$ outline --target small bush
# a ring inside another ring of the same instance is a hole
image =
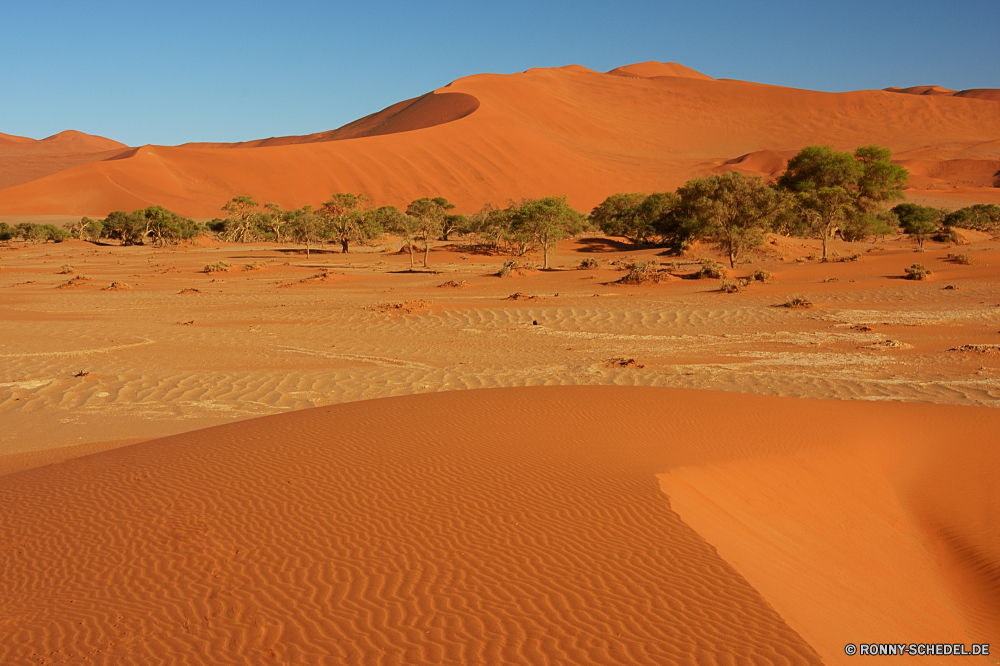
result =
[[[521,274],[521,263],[514,260],[506,260],[503,265],[495,275],[498,277],[512,277],[516,271]]]
[[[581,261],[578,268],[582,270],[591,270],[596,269],[600,267],[600,262],[598,259],[590,257],[591,258],[586,258]]]
[[[762,269],[758,269],[748,278],[752,281],[756,281],[761,282],[766,284],[771,280],[772,276],[772,272]]]
[[[741,289],[741,284],[738,282],[723,278],[720,283],[720,291],[727,293],[738,293]]]
[[[796,297],[782,304],[781,307],[792,309],[810,309],[814,307],[811,302],[803,298]]]
[[[701,268],[696,274],[696,278],[724,279],[728,276],[726,270],[715,260],[711,258],[703,258],[701,261]]]
[[[920,263],[914,263],[908,268],[904,269],[907,279],[916,280],[925,280],[928,275],[932,274],[932,271],[928,269]]]
[[[859,261],[862,257],[862,253],[853,253],[853,254],[840,258],[839,261],[844,262],[855,262]]]
[[[258,262],[252,262],[243,266],[242,270],[246,272],[251,271],[257,270],[266,266],[266,263]],[[227,263],[225,262],[219,262],[222,263]]]
[[[61,269],[60,274],[72,274],[76,272],[75,268],[72,266],[67,264],[62,266]]]
[[[965,265],[973,265],[973,260],[970,253],[959,253],[955,254],[949,253],[946,259],[954,263]]]
[[[232,265],[226,261],[218,261],[205,266],[204,272],[207,273],[224,272],[228,272]]]
[[[657,262],[654,260],[647,262],[637,262],[632,265],[628,273],[617,281],[618,284],[637,285],[651,282],[656,283],[660,282],[661,278]]]

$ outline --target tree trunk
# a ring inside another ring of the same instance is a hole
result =
[[[410,272],[413,272],[414,266],[414,258],[413,247],[412,242],[408,239],[407,245],[409,253],[410,262],[410,266],[409,268]]]
[[[429,246],[429,240],[425,239],[424,254],[424,258],[423,265],[426,269],[428,267],[429,251],[430,247]]]
[[[349,251],[349,239],[347,238],[343,238],[341,239],[342,251],[344,253],[348,253]]]
[[[308,237],[307,238],[305,243],[306,245],[306,250],[307,260],[310,256],[310,243]]]
[[[730,248],[729,252],[729,256],[731,265],[731,268],[735,269],[736,261],[736,253],[734,249]]]
[[[822,257],[822,261],[825,262],[827,261],[828,248],[828,244],[830,236],[830,230],[825,230],[822,240],[822,251],[823,249]]]
[[[548,243],[543,243],[543,270],[548,269],[548,254],[549,248]]]

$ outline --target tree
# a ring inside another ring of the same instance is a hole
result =
[[[729,257],[731,267],[735,268],[739,260],[765,243],[765,234],[771,227],[775,218],[787,204],[787,196],[767,185],[757,176],[748,176],[740,172],[733,171],[690,181],[677,190],[683,205],[704,224],[708,235]]]
[[[306,255],[309,259],[311,245],[320,241],[324,238],[324,227],[323,220],[313,212],[311,206],[305,206],[292,212],[288,226],[293,240],[306,246]]]
[[[194,237],[203,231],[204,226],[196,221],[182,217],[160,206],[151,206],[141,211],[146,223],[143,235],[152,237],[155,245],[162,246],[168,243],[175,243],[183,239]]]
[[[416,199],[407,207],[406,214],[417,221],[417,233],[423,237],[424,247],[424,268],[428,267],[430,246],[431,239],[437,237],[443,228],[444,219],[448,211],[456,207],[442,197]]]
[[[275,241],[280,245],[282,242],[282,232],[288,225],[293,217],[294,211],[281,209],[279,205],[272,202],[264,204],[264,208],[267,212],[261,216],[261,224],[271,231],[275,236]]]
[[[338,193],[331,196],[320,208],[320,213],[325,219],[329,235],[340,242],[343,254],[349,252],[349,243],[370,239],[381,233],[379,228],[366,223],[371,219],[362,208],[369,200],[364,194]]]
[[[993,204],[976,204],[969,207],[962,208],[946,215],[943,224],[948,227],[956,227],[987,232],[996,232],[1000,226],[1000,206]]]
[[[403,238],[408,249],[410,262],[409,269],[412,273],[414,269],[414,257],[413,242],[420,229],[420,223],[418,219],[410,215],[402,213],[393,206],[378,208],[374,216],[381,222],[384,229]]]
[[[144,210],[137,210],[129,214],[122,211],[111,212],[102,222],[102,237],[119,240],[125,246],[142,244],[146,229],[146,219]]]
[[[536,247],[540,247],[543,252],[543,269],[549,269],[549,254],[557,242],[568,235],[575,235],[587,229],[587,218],[567,204],[567,197],[557,197],[551,196],[535,199],[523,199],[514,209],[512,227],[512,231],[525,233],[531,238]]]
[[[223,206],[221,210],[227,213],[225,229],[223,233],[223,239],[232,242],[252,242],[258,238],[257,226],[260,221],[260,215],[258,211],[260,204],[250,196],[238,196],[233,198]]]
[[[903,198],[903,189],[908,179],[908,170],[891,162],[891,150],[877,146],[862,146],[852,153],[834,151],[830,146],[807,146],[789,161],[786,173],[778,180],[778,185],[794,193],[799,214],[814,236],[823,240],[823,261],[828,259],[828,242],[839,232],[846,238],[873,235],[887,231],[892,219],[885,214],[884,203]],[[842,227],[854,226],[844,235]]]
[[[504,250],[507,246],[512,217],[510,209],[502,209],[495,206],[491,202],[487,202],[482,209],[468,218],[468,230],[476,235],[485,244],[491,246],[493,250],[498,251]]]
[[[940,211],[931,207],[927,207],[911,203],[903,203],[894,207],[892,211],[897,217],[904,232],[917,242],[919,248],[922,249],[925,240],[936,232],[942,216]]]
[[[589,215],[590,222],[608,236],[622,236],[631,240],[637,237],[634,233],[629,232],[633,229],[626,221],[632,217],[632,211],[649,196],[644,193],[617,193],[609,196],[600,204],[593,208]]]
[[[103,225],[101,221],[84,216],[79,221],[67,223],[64,226],[73,238],[77,238],[83,240],[95,240],[101,237]]]
[[[822,240],[824,262],[828,257],[828,244],[856,202],[855,190],[862,173],[862,167],[851,153],[834,151],[830,146],[807,146],[789,161],[786,172],[778,181],[778,185],[794,193],[799,210],[814,236]]]

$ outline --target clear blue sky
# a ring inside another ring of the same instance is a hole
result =
[[[0,4],[0,132],[40,138],[68,128],[101,135],[133,145],[242,140],[329,130],[389,105],[439,87],[459,77],[485,72],[506,73],[576,63],[602,72],[633,61],[678,61],[712,76],[829,91],[935,84],[957,89],[1000,86],[1000,2],[996,0],[908,1],[804,1],[566,2],[325,2],[304,0],[232,2],[169,0],[88,1],[4,0]]]

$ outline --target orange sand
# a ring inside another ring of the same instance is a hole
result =
[[[989,476],[999,459],[988,443],[1000,422],[1000,412],[982,408],[825,402],[669,389],[558,387],[448,393],[369,401],[269,417],[135,445],[3,478],[2,612],[0,661],[94,663],[631,663],[849,663],[842,645],[863,640],[997,642],[996,614],[977,615],[978,602],[997,609],[997,538],[975,521],[999,509]],[[727,560],[739,535],[720,536],[717,529],[752,514],[742,529],[765,546]],[[689,487],[675,499],[671,482],[659,493],[657,474],[676,475]],[[969,489],[957,504],[948,494],[956,481]],[[706,509],[690,509],[696,492],[714,502]],[[960,663],[971,658],[911,659],[919,663]],[[938,519],[955,529],[942,539]],[[735,518],[718,512],[735,504]]]
[[[500,204],[509,197],[567,194],[571,204],[585,211],[613,192],[673,189],[692,177],[732,167],[773,176],[776,156],[786,157],[806,145],[820,143],[846,150],[874,142],[911,157],[933,151],[932,165],[919,165],[915,188],[968,187],[985,201],[997,191],[988,175],[1000,157],[1000,106],[990,100],[946,95],[912,95],[870,91],[831,94],[729,80],[714,80],[675,63],[639,63],[604,74],[578,66],[531,70],[510,76],[485,74],[461,78],[431,95],[404,102],[332,132],[235,144],[192,144],[174,147],[146,146],[122,153],[115,159],[80,165],[43,178],[0,190],[0,214],[104,214],[157,203],[192,217],[213,217],[231,196],[247,194],[288,207],[318,203],[335,191],[363,191],[379,204],[404,205],[418,196],[442,195],[457,203],[461,212],[472,212],[489,199]],[[761,151],[767,156],[760,165],[730,162]]]

